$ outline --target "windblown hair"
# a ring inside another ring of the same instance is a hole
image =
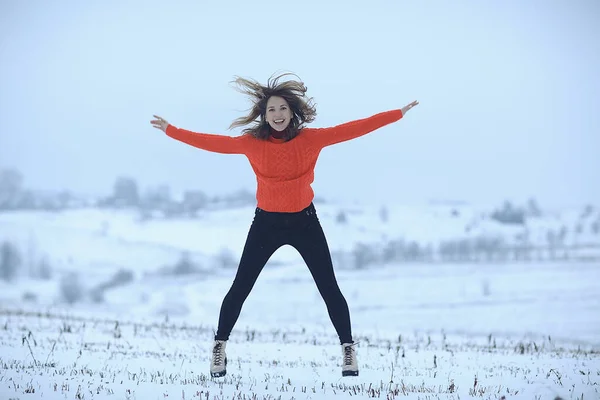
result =
[[[250,134],[259,139],[265,140],[269,138],[271,128],[265,117],[267,102],[271,96],[278,96],[284,98],[289,105],[292,117],[283,137],[287,142],[297,136],[304,124],[314,121],[316,114],[316,110],[313,99],[306,96],[307,88],[301,80],[291,80],[279,82],[281,78],[289,75],[298,76],[290,73],[284,73],[277,76],[272,76],[265,86],[253,80],[238,77],[232,82],[237,85],[236,90],[249,96],[253,103],[248,115],[235,119],[228,129],[253,124],[241,132],[245,134]]]

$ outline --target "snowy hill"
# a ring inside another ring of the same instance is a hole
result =
[[[191,217],[166,217],[158,212],[152,216],[134,209],[78,208],[55,212],[43,211],[7,211],[0,214],[0,241],[3,245],[3,270],[10,264],[18,265],[12,273],[21,279],[34,278],[36,283],[69,279],[83,279],[89,290],[95,289],[98,302],[103,299],[103,292],[112,287],[152,276],[191,276],[202,278],[230,272],[235,269],[254,213],[254,206],[242,206],[237,208],[203,209]],[[502,223],[490,216],[492,212],[465,205],[434,205],[412,206],[397,204],[381,206],[318,203],[317,208],[319,217],[328,238],[336,269],[361,269],[405,262],[461,262],[540,261],[552,259],[585,260],[600,260],[600,237],[594,225],[600,221],[600,213],[589,208],[531,217],[521,224]],[[303,262],[298,254],[292,247],[284,247],[274,254],[268,265],[290,265]]]

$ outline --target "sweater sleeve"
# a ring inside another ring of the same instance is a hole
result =
[[[310,139],[313,143],[320,147],[324,147],[357,138],[389,124],[397,121],[402,118],[402,111],[399,109],[379,113],[370,117],[352,121],[332,127],[326,128],[315,129],[314,133]]]
[[[170,137],[195,147],[212,152],[227,154],[246,154],[247,152],[249,143],[246,136],[231,137],[229,136],[194,132],[178,128],[172,125],[167,125],[166,134]]]

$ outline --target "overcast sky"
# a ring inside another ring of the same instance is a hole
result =
[[[244,113],[251,104],[229,84],[236,74],[264,81],[276,71],[293,71],[305,81],[318,106],[315,127],[330,126],[403,106],[416,98],[421,103],[402,120],[361,138],[324,149],[317,165],[314,189],[322,197],[395,202],[446,199],[498,203],[505,199],[521,202],[534,195],[543,206],[600,202],[600,1],[444,1],[338,1],[310,0],[300,2],[246,1],[18,1],[0,0],[0,167],[16,167],[23,172],[27,187],[42,189],[70,189],[83,193],[109,193],[117,175],[136,177],[142,187],[168,183],[173,191],[199,188],[211,194],[227,193],[242,188],[255,190],[255,178],[245,156],[210,154],[169,138],[148,123],[155,112],[177,126],[201,132],[238,135],[240,130],[227,130],[231,121]]]

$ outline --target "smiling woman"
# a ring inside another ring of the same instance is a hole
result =
[[[230,127],[254,124],[237,137],[193,132],[175,127],[159,116],[150,122],[170,137],[204,150],[227,154],[242,154],[247,157],[257,177],[257,206],[241,257],[234,281],[221,306],[218,328],[214,340],[210,370],[213,377],[225,376],[227,360],[225,347],[244,303],[264,266],[275,251],[284,245],[290,245],[298,251],[306,263],[325,303],[332,323],[339,337],[342,348],[342,376],[358,376],[358,370],[348,305],[337,283],[328,245],[313,203],[314,195],[311,185],[314,179],[314,169],[320,152],[324,147],[359,137],[401,119],[417,102],[413,102],[402,108],[389,111],[329,128],[305,128],[303,124],[314,121],[316,112],[312,99],[306,97],[306,86],[300,81],[278,82],[285,74],[269,80],[266,86],[247,79],[237,78],[238,89],[252,98],[254,103],[248,115],[234,120]]]

